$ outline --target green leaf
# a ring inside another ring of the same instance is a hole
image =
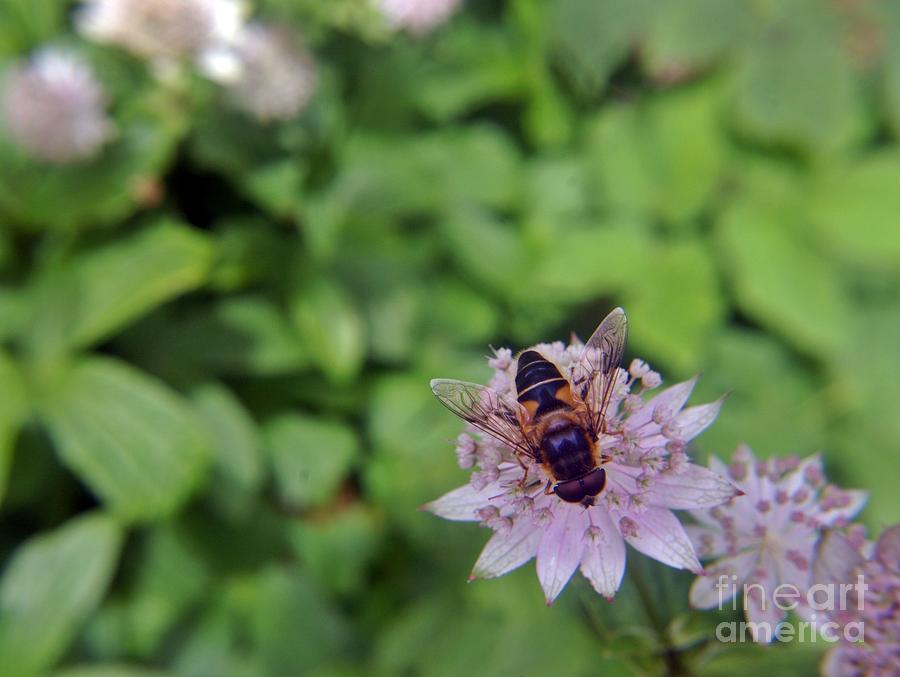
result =
[[[294,159],[276,161],[256,168],[244,175],[244,189],[253,200],[269,213],[280,218],[288,217],[297,207],[301,198],[302,184],[304,177],[303,170]]]
[[[262,443],[252,416],[230,390],[220,383],[210,382],[197,387],[191,394],[201,418],[207,425],[213,442],[212,473],[210,492],[215,503],[226,515],[246,512],[250,501],[259,491],[265,476]]]
[[[289,539],[298,557],[312,574],[328,588],[342,594],[360,593],[364,590],[367,569],[371,564],[375,556],[384,531],[383,519],[373,511],[360,503],[356,503],[334,515],[326,515],[314,520],[299,521],[291,525]]]
[[[61,30],[65,12],[65,6],[55,0],[8,0],[0,5],[0,58],[15,56],[27,53],[33,48],[50,39]]]
[[[4,674],[10,677],[33,675],[51,667],[64,653],[83,623],[99,602],[112,578],[123,536],[119,526],[104,514],[93,513],[74,518],[56,530],[33,537],[20,546],[7,565],[0,583],[0,662]]]
[[[263,427],[263,436],[279,496],[286,505],[296,508],[305,508],[325,504],[333,499],[360,453],[360,444],[353,430],[340,423],[298,414],[282,414],[267,421]]]
[[[724,319],[725,305],[716,270],[707,248],[698,241],[687,241],[681,243],[662,246],[645,253],[641,273],[623,292],[624,305],[628,312],[630,328],[630,338],[636,351],[645,356],[656,356],[682,374],[697,370],[704,362],[704,357],[714,334]]]
[[[0,503],[1,505],[7,488],[14,448],[19,429],[28,413],[30,404],[27,397],[26,386],[18,366],[4,351],[0,351]]]
[[[786,216],[749,203],[737,203],[722,216],[717,226],[717,233],[726,272],[730,275],[739,308],[775,333],[782,335],[799,349],[820,357],[834,357],[848,345],[849,303],[832,267],[786,221]]]
[[[78,254],[61,266],[55,266],[38,277],[33,292],[34,305],[31,324],[27,331],[30,346],[37,355],[44,356],[91,345],[126,326],[136,318],[168,300],[200,285],[205,279],[211,263],[211,249],[206,238],[181,223],[163,220],[130,236]]]
[[[60,670],[52,673],[52,677],[174,677],[174,673],[159,670],[140,666],[121,663],[111,663],[107,664],[86,664]]]
[[[669,223],[682,223],[696,217],[706,206],[720,179],[724,156],[724,145],[718,126],[719,95],[717,85],[704,85],[676,91],[650,100],[647,105],[617,104],[608,106],[588,124],[586,139],[588,169],[598,182],[599,194],[596,199],[600,206],[628,215],[649,213],[660,217]]]
[[[841,42],[842,29],[835,14],[826,6],[816,0],[794,0],[767,6],[774,14],[767,23],[760,37],[751,43],[737,73],[735,109],[735,121],[743,133],[773,145],[785,145],[812,154],[823,154],[843,148],[859,137],[865,122],[862,117],[858,87]]]
[[[655,8],[652,0],[559,0],[553,3],[550,21],[553,41],[559,54],[559,60],[573,84],[586,95],[595,96],[599,94],[613,70],[624,61],[632,45],[645,29]]]
[[[209,455],[209,440],[204,427],[183,398],[152,377],[116,360],[105,358],[86,358],[76,363],[42,393],[39,410],[62,459],[114,512],[129,520],[158,519],[176,510],[201,481]]]
[[[849,166],[831,165],[813,179],[808,202],[808,217],[822,235],[825,244],[835,257],[865,267],[895,268],[900,262],[900,231],[897,227],[896,218],[900,208],[900,193],[895,189],[900,183],[900,152],[885,150],[867,155]]]
[[[326,376],[335,383],[345,383],[355,378],[365,359],[366,347],[363,321],[352,299],[340,286],[325,280],[318,280],[313,283],[303,287],[294,294],[290,309],[291,318],[310,356]]]
[[[441,225],[442,232],[449,246],[450,253],[463,271],[477,282],[505,296],[515,298],[524,294],[521,274],[525,267],[527,253],[520,235],[511,225],[501,221],[491,213],[480,209],[470,208],[459,210],[449,215]]]
[[[739,46],[753,20],[750,5],[742,0],[684,0],[676,3],[663,3],[653,19],[642,56],[651,74],[660,77],[673,70],[702,68],[714,64],[715,60]]]
[[[118,344],[130,357],[154,372],[171,375],[175,378],[196,377],[207,378],[211,375],[272,375],[300,370],[308,366],[308,357],[297,334],[290,325],[280,308],[264,295],[229,295],[219,301],[201,306],[184,315],[166,312],[155,314],[116,340]]]
[[[699,380],[694,398],[699,403],[730,393],[715,423],[698,440],[697,447],[727,460],[740,441],[749,444],[756,454],[763,458],[788,454],[807,454],[830,446],[827,432],[829,417],[823,384],[788,349],[769,335],[743,330],[730,329],[722,333],[703,356],[703,377]]]

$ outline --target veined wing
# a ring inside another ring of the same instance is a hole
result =
[[[622,308],[616,308],[606,316],[586,343],[581,361],[573,367],[572,378],[575,391],[587,406],[593,434],[598,435],[603,432],[603,424],[610,397],[615,385],[617,371],[623,357],[627,334],[627,318]]]
[[[462,419],[495,438],[518,453],[522,453],[532,459],[537,459],[537,453],[522,428],[521,423],[527,416],[526,410],[517,402],[510,402],[493,389],[477,384],[449,379],[435,379],[431,381],[431,389],[440,402]]]

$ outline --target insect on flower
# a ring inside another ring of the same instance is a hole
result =
[[[613,459],[600,450],[600,438],[606,431],[606,412],[617,378],[626,340],[627,322],[624,311],[617,307],[601,323],[587,342],[580,360],[572,370],[571,379],[564,377],[559,368],[537,350],[529,349],[519,354],[515,382],[518,399],[513,403],[489,387],[455,380],[434,379],[430,386],[439,400],[462,419],[507,445],[525,470],[521,483],[526,487],[529,464],[539,463],[549,477],[544,490],[545,494],[555,493],[563,501],[591,506],[606,485],[606,471],[602,466]]]

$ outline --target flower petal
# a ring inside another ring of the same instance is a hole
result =
[[[627,515],[637,524],[638,530],[637,536],[627,534],[626,539],[634,548],[650,557],[675,568],[691,570],[695,573],[700,573],[702,569],[690,540],[682,525],[670,510],[656,507],[649,507],[639,513],[635,512]]]
[[[700,609],[707,609],[716,608],[723,610],[726,602],[732,599],[740,589],[743,583],[751,572],[758,558],[758,552],[754,550],[749,550],[735,556],[723,558],[707,567],[706,575],[698,576],[694,581],[690,589],[689,598],[692,607]]]
[[[724,397],[707,404],[691,407],[678,413],[673,420],[665,424],[664,431],[667,437],[685,442],[691,440],[710,425],[717,417],[724,401]]]
[[[710,470],[694,464],[688,464],[680,474],[664,473],[653,477],[643,497],[649,505],[672,509],[693,509],[711,507],[721,504],[741,494],[738,489],[722,476]]]
[[[650,422],[656,412],[663,418],[659,420],[665,420],[672,417],[685,403],[689,397],[697,381],[697,376],[691,379],[674,385],[662,391],[648,401],[641,407],[632,413],[625,422],[625,432],[632,435],[637,429]]]
[[[768,554],[764,553],[757,564],[751,579],[744,589],[744,602],[745,616],[752,634],[756,642],[767,643],[773,639],[778,624],[786,615],[786,611],[778,607],[772,599],[772,595],[779,583],[776,577],[777,565]]]
[[[598,593],[611,600],[621,585],[626,563],[625,543],[606,511],[598,508],[590,508],[589,512],[592,525],[599,529],[599,535],[593,540],[588,539],[582,558],[581,571]]]
[[[480,490],[474,489],[471,484],[464,485],[427,504],[423,505],[421,509],[426,510],[445,519],[455,521],[481,521],[477,513],[477,509],[491,505],[491,498],[505,492],[498,481],[489,484]]]
[[[852,582],[854,569],[864,563],[864,558],[846,537],[841,532],[828,530],[819,540],[816,546],[812,569],[812,582],[816,584],[832,585]]]
[[[699,525],[685,525],[685,529],[692,543],[699,558],[704,559],[720,557],[726,555],[729,549],[729,545],[725,538],[725,533],[719,526]]]
[[[868,498],[868,492],[861,490],[856,490],[848,489],[841,492],[849,498],[847,504],[841,507],[837,507],[821,512],[818,516],[824,524],[831,526],[835,524],[838,520],[846,520],[855,516],[864,506]]]
[[[548,604],[552,603],[568,582],[581,560],[585,545],[585,531],[589,524],[586,517],[587,512],[582,506],[559,503],[553,509],[553,520],[544,533],[537,550],[537,573]]]
[[[495,533],[485,546],[473,568],[470,579],[481,578],[487,579],[501,576],[515,569],[524,564],[534,557],[543,534],[542,529],[533,523],[531,517],[526,515],[514,521],[513,526],[508,531]]]

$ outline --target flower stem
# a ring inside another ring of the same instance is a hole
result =
[[[685,677],[691,673],[681,659],[681,654],[677,647],[672,645],[665,621],[658,612],[658,605],[643,573],[643,564],[639,558],[632,558],[629,568],[629,573],[644,607],[647,617],[657,634],[660,643],[663,647],[662,656],[666,665],[666,674],[672,677]]]

